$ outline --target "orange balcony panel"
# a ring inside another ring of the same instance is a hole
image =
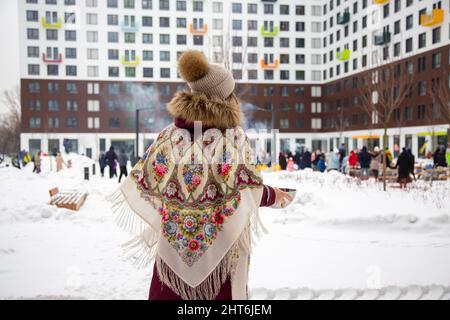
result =
[[[206,25],[205,23],[202,29],[194,29],[192,22],[189,26],[189,31],[191,34],[198,35],[202,35],[207,33],[208,29],[207,23]]]
[[[272,64],[267,64],[265,60],[263,59],[262,58],[260,63],[261,65],[262,70],[263,69],[274,69],[278,68],[279,64],[279,60],[277,59],[276,58]]]
[[[431,14],[425,14],[421,15],[421,25],[425,27],[432,27],[442,23],[444,20],[444,10],[442,9],[434,9]]]
[[[373,0],[373,3],[380,5],[383,5],[389,2],[389,0]]]

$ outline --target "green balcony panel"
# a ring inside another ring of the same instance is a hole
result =
[[[279,32],[279,28],[277,27],[278,26],[274,27],[273,31],[266,31],[264,27],[265,26],[261,26],[260,32],[263,37],[273,37],[277,36]]]

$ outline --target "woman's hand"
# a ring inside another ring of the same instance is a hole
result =
[[[283,208],[287,205],[286,204],[290,202],[294,199],[292,195],[279,189],[274,187],[275,195],[275,204],[277,204],[282,208]]]

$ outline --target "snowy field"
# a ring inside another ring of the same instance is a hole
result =
[[[269,232],[260,239],[252,255],[250,275],[250,288],[253,299],[450,299],[450,185],[446,183],[415,183],[408,191],[392,189],[385,193],[373,182],[361,183],[336,173],[324,174],[305,171],[293,173],[270,173],[263,177],[268,185],[298,188],[297,196],[292,205],[285,209],[277,210],[265,208],[261,210],[262,220]],[[151,268],[136,270],[119,247],[130,237],[116,227],[105,197],[118,187],[117,181],[99,177],[98,173],[88,182],[83,180],[83,167],[93,165],[88,159],[71,155],[74,166],[59,173],[51,172],[48,158],[44,158],[42,175],[32,174],[32,164],[23,170],[0,167],[0,299],[146,299],[151,278]],[[49,200],[48,190],[56,186],[62,189],[85,190],[90,194],[79,213],[46,205]]]

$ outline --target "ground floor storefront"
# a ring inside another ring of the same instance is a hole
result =
[[[383,143],[383,130],[379,129],[325,133],[279,133],[273,134],[266,131],[248,131],[247,133],[259,156],[265,157],[270,155],[272,150],[272,140],[276,140],[275,149],[275,155],[282,151],[300,152],[306,149],[311,151],[318,150],[327,152],[344,144],[347,151],[361,149],[364,145],[370,150],[377,146],[381,147]],[[87,156],[96,159],[100,154],[113,146],[117,151],[123,149],[131,156],[135,156],[136,144],[136,135],[129,133],[101,133],[96,134],[90,133],[63,134],[55,133],[22,133],[21,138],[21,150],[25,149],[33,155],[39,150],[45,153],[54,154],[59,151],[72,152]],[[437,125],[428,127],[420,126],[416,127],[394,128],[388,129],[388,140],[387,144],[395,158],[403,148],[411,149],[413,154],[419,158],[425,157],[428,152],[432,152],[438,147],[447,143],[448,125]],[[139,137],[139,155],[141,155],[156,138],[157,133],[141,133]]]

